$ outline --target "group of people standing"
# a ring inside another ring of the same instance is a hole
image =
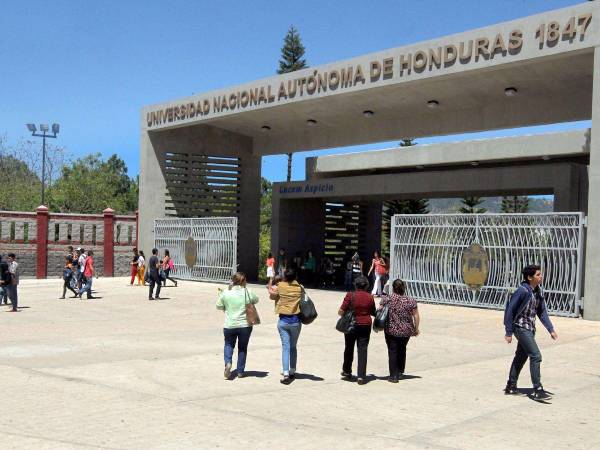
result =
[[[63,279],[63,291],[60,299],[65,299],[67,290],[70,290],[74,295],[70,298],[75,298],[79,297],[81,299],[83,294],[86,293],[86,299],[95,299],[92,293],[93,276],[95,275],[94,258],[94,253],[91,249],[87,251],[83,248],[79,247],[75,249],[71,246],[68,246],[64,259],[64,264],[62,277]]]
[[[300,302],[305,291],[297,279],[297,272],[292,268],[286,268],[282,277],[277,275],[269,279],[267,286],[270,299],[275,302],[275,312],[278,316],[277,327],[281,342],[282,384],[289,384],[296,378],[298,354],[297,344],[302,328],[300,316]],[[246,314],[247,306],[258,302],[258,296],[246,287],[246,279],[243,273],[238,272],[232,277],[232,281],[228,289],[221,292],[216,304],[217,308],[225,311],[224,338],[224,378],[231,379],[232,360],[237,338],[238,349],[237,372],[239,378],[244,376],[248,346],[253,326],[249,324]],[[383,297],[378,307],[382,308],[388,304],[388,320],[384,330],[389,359],[389,381],[396,383],[404,373],[406,360],[406,347],[410,337],[419,335],[419,315],[416,301],[405,295],[406,285],[400,280],[394,280],[392,293]],[[354,310],[355,324],[351,332],[344,335],[345,341],[341,377],[346,380],[352,380],[352,367],[355,345],[358,352],[357,383],[366,384],[367,352],[371,331],[371,318],[377,311],[373,295],[368,292],[369,280],[361,275],[354,280],[355,290],[347,293],[338,311],[341,316],[349,309]]]
[[[166,286],[166,280],[171,280],[176,288],[178,282],[170,276],[175,269],[174,261],[170,256],[170,251],[165,249],[162,259],[159,258],[159,252],[157,248],[152,248],[152,254],[147,263],[143,251],[133,248],[133,256],[130,262],[130,272],[131,276],[130,285],[133,286],[136,278],[139,286],[149,286],[149,300],[160,299],[161,286]]]
[[[285,249],[280,249],[276,258],[270,251],[265,261],[267,279],[271,279],[277,275],[282,277],[287,267],[295,270],[299,281],[309,286],[332,287],[336,286],[336,269],[330,257],[324,257],[319,265],[313,253],[310,249],[303,258],[299,251],[289,260]],[[375,251],[372,258],[371,265],[366,275],[368,279],[372,274],[372,295],[380,298],[384,286],[388,280],[389,262],[380,252]],[[346,269],[344,275],[344,288],[347,292],[353,289],[355,278],[365,274],[364,264],[357,251],[346,264]]]
[[[10,252],[7,256],[7,263],[0,254],[0,303],[7,305],[9,300],[11,304],[11,308],[9,312],[18,312],[18,296],[19,274],[18,263],[16,259],[16,255]]]

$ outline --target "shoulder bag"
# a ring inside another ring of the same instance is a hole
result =
[[[377,332],[381,331],[388,327],[389,321],[389,307],[390,303],[389,302],[376,311],[376,315],[373,322],[373,331]]]
[[[348,309],[344,313],[338,320],[336,324],[336,329],[344,334],[348,334],[354,331],[355,327],[355,314],[353,306],[354,292],[352,292],[350,302]]]
[[[246,288],[244,288],[245,294],[245,306],[246,318],[249,326],[259,325],[261,322],[255,305],[251,302],[249,300],[248,292]]]
[[[317,318],[318,314],[316,310],[315,306],[313,302],[308,295],[306,291],[302,285],[300,285],[302,292],[301,297],[299,303],[300,310],[299,317],[302,323],[306,325],[311,323]]]

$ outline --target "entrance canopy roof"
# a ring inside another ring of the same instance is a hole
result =
[[[599,20],[600,12],[597,1],[582,4],[463,33],[370,54],[363,56],[147,107],[142,110],[142,129],[152,132],[181,127],[215,127],[253,138],[254,154],[269,154],[342,146],[399,139],[591,119],[593,50],[600,42]]]

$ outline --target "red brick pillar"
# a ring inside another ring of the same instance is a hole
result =
[[[103,276],[108,277],[114,276],[114,210],[107,208],[103,211],[104,217],[104,266]]]
[[[48,239],[49,212],[47,207],[41,205],[36,209],[37,217],[37,242],[36,240],[37,249],[36,253],[37,257],[36,266],[36,278],[40,279],[42,278],[46,278],[47,274],[47,261],[48,247],[47,243]]]

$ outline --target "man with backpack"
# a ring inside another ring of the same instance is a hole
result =
[[[529,357],[530,363],[530,372],[534,390],[531,398],[537,400],[543,400],[551,397],[542,387],[540,369],[542,357],[535,339],[536,327],[536,315],[550,334],[553,340],[559,339],[549,318],[542,290],[540,286],[543,279],[540,266],[536,265],[528,265],[522,270],[523,280],[522,284],[513,294],[507,304],[504,317],[505,335],[505,341],[510,344],[514,335],[518,341],[516,352],[510,369],[508,382],[504,391],[506,395],[518,393],[517,382],[520,371]]]

